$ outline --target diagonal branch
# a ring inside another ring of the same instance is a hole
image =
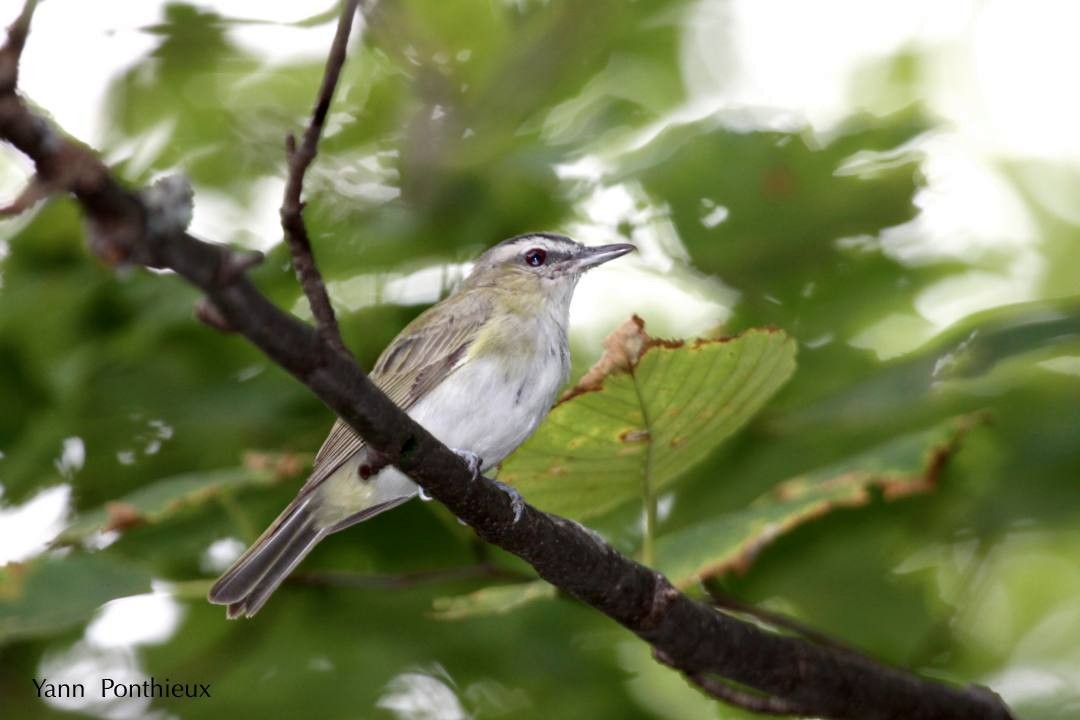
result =
[[[291,252],[294,269],[307,298],[318,329],[326,342],[336,349],[347,354],[325,285],[317,268],[302,213],[304,205],[301,199],[304,178],[317,153],[317,148],[345,58],[353,20],[357,12],[358,0],[345,0],[325,67],[323,79],[310,120],[299,145],[291,132],[286,138],[286,154],[288,170],[283,202],[280,211],[281,223]]]
[[[389,400],[348,356],[326,339],[325,334],[295,319],[271,303],[245,276],[250,259],[223,246],[203,242],[188,234],[176,218],[186,218],[184,193],[164,193],[174,204],[153,202],[120,186],[93,152],[67,139],[21,100],[12,86],[0,92],[0,137],[33,160],[41,181],[73,194],[83,210],[91,248],[108,262],[170,268],[206,294],[223,323],[245,337],[304,384],[368,443],[486,540],[528,561],[542,578],[615,620],[653,646],[655,654],[695,682],[715,675],[818,717],[869,720],[1011,720],[1010,711],[996,694],[979,686],[962,688],[925,680],[853,653],[836,651],[796,637],[777,634],[720,612],[677,591],[664,576],[618,553],[600,537],[574,522],[527,506],[517,523],[506,494],[487,478],[474,480],[465,463]],[[19,37],[0,50],[0,78],[16,77]]]

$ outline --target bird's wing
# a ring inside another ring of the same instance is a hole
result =
[[[446,378],[463,363],[470,347],[491,313],[491,304],[473,294],[459,293],[424,312],[408,325],[382,353],[370,375],[373,382],[402,409],[407,410]],[[344,462],[363,447],[364,442],[349,425],[338,419],[316,456],[313,471],[301,492],[308,491],[329,476]],[[429,316],[436,306],[441,317],[439,322],[431,324]]]

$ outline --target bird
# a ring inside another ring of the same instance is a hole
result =
[[[466,460],[474,476],[496,467],[537,429],[570,374],[570,356],[567,335],[570,302],[579,280],[586,271],[637,249],[626,242],[588,247],[562,234],[534,232],[510,237],[480,255],[459,288],[410,322],[380,355],[370,375],[371,380],[414,420]],[[316,456],[311,473],[297,495],[265,531],[213,585],[207,597],[211,603],[226,605],[228,618],[255,616],[283,581],[320,541],[332,534],[391,509],[418,495],[419,487],[404,474],[380,459],[351,427],[338,418]],[[511,497],[516,523],[524,506],[520,495],[510,487],[499,484]]]

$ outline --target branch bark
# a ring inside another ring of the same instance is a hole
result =
[[[381,453],[486,540],[528,561],[543,579],[607,615],[652,645],[657,656],[717,697],[734,698],[728,689],[717,690],[712,675],[754,689],[771,709],[800,709],[816,717],[868,720],[1006,720],[1013,716],[998,696],[983,687],[956,687],[923,679],[850,652],[840,652],[799,638],[773,633],[684,596],[660,574],[618,553],[596,534],[574,522],[527,506],[517,523],[506,494],[485,477],[473,481],[466,464],[392,403],[324,332],[301,323],[272,304],[246,277],[247,255],[191,237],[174,218],[185,216],[184,208],[145,203],[143,197],[120,186],[92,151],[62,136],[46,120],[34,114],[15,92],[18,60],[34,3],[30,1],[0,52],[0,137],[33,160],[41,183],[72,193],[84,212],[91,249],[108,263],[170,268],[206,293],[222,323],[245,337],[306,386]],[[756,703],[759,697],[742,693]]]
[[[280,210],[281,224],[291,252],[294,270],[307,298],[318,329],[326,342],[340,352],[347,354],[326,288],[316,264],[302,213],[305,205],[301,199],[305,174],[315,158],[327,115],[346,56],[347,47],[353,21],[358,9],[358,0],[345,0],[326,63],[323,78],[309,123],[298,146],[293,134],[287,135],[285,143],[288,170],[283,203]]]

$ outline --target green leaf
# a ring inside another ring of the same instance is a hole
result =
[[[1080,352],[1080,296],[1071,296],[1052,300],[1005,305],[975,314],[955,324],[938,338],[916,351],[878,368],[864,378],[853,378],[833,393],[826,394],[778,421],[785,432],[802,433],[818,426],[847,431],[864,427],[887,427],[888,423],[908,417],[914,412],[924,412],[928,404],[953,399],[983,382],[994,388],[1003,387],[1004,377],[990,377],[991,371],[1010,362],[1020,361],[1021,374],[1012,382],[1030,386],[1031,378],[1023,373],[1036,362],[1060,355],[1074,355]],[[986,391],[973,393],[967,408],[954,406],[947,408],[955,414],[985,403]]]
[[[88,619],[99,606],[113,599],[150,591],[150,574],[144,570],[102,555],[73,554],[63,557],[41,558],[28,564],[12,563],[0,569],[0,645],[15,639],[53,635]]]
[[[436,598],[433,603],[433,617],[442,620],[457,620],[481,616],[503,614],[539,599],[551,599],[556,597],[556,588],[543,580],[483,588],[474,592],[459,596]]]
[[[186,509],[200,506],[227,493],[246,487],[272,485],[287,475],[293,474],[303,465],[290,455],[284,455],[267,464],[262,457],[252,454],[244,467],[216,471],[185,474],[161,480],[136,490],[117,500],[108,502],[100,507],[82,514],[57,537],[56,544],[69,544],[81,541],[93,533],[127,528],[135,525],[159,523]],[[268,464],[277,464],[275,469]]]
[[[643,333],[643,322],[635,316],[605,340],[605,355],[554,408],[536,434],[503,464],[499,478],[517,487],[533,503],[547,511],[579,519],[598,515],[633,499],[649,498],[683,474],[753,417],[789,378],[795,367],[795,343],[782,332],[767,329],[751,330],[735,338],[703,339],[690,342],[656,340]]]
[[[658,568],[681,587],[734,570],[743,571],[753,563],[760,551],[778,537],[801,525],[838,509],[864,506],[871,502],[876,488],[888,500],[930,492],[936,488],[938,476],[948,458],[956,451],[963,436],[980,416],[968,416],[924,431],[904,436],[825,468],[786,481],[744,509],[716,517],[659,538],[656,549]]]

